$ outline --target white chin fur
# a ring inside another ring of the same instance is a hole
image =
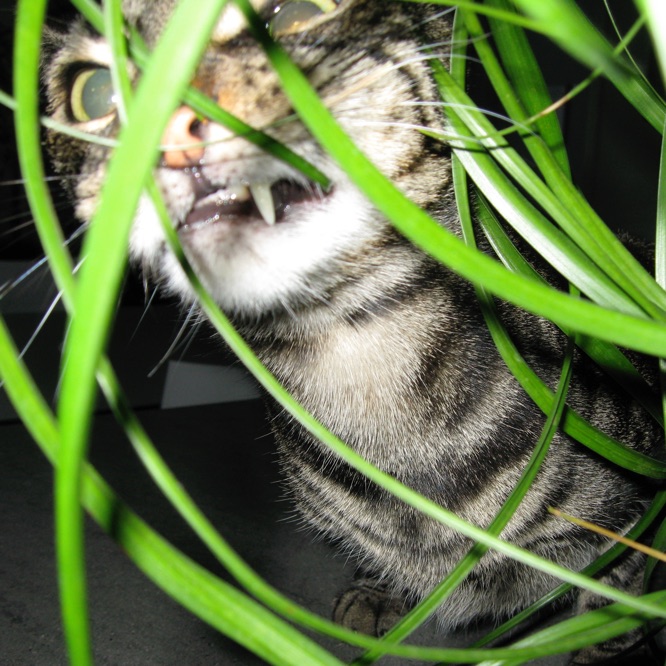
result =
[[[379,229],[371,222],[374,210],[364,197],[350,184],[340,183],[330,195],[321,201],[297,206],[299,217],[293,220],[288,214],[284,220],[272,226],[265,224],[240,224],[229,229],[221,225],[213,225],[201,229],[188,236],[184,243],[185,251],[199,277],[217,303],[228,313],[254,317],[287,307],[291,304],[324,297],[313,290],[313,282],[325,288],[327,275],[336,269],[338,259],[349,251],[365,244]],[[169,290],[187,300],[194,300],[193,291],[183,271],[172,253],[164,250],[164,235],[152,205],[145,199],[140,207],[130,240],[130,252],[133,260],[153,268]]]

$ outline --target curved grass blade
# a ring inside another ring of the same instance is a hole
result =
[[[492,259],[467,247],[462,241],[436,223],[423,211],[401,194],[369,161],[354,145],[335,122],[300,72],[281,49],[270,40],[261,22],[250,18],[250,24],[255,35],[263,45],[280,76],[292,104],[317,139],[343,167],[379,210],[387,216],[404,235],[451,268],[473,282],[480,284],[502,298],[533,312],[583,333],[650,354],[660,355],[662,349],[666,349],[666,326],[661,323],[641,319],[614,312],[574,298],[512,274]],[[235,0],[245,13],[253,11],[246,0]]]
[[[95,219],[86,238],[84,252],[89,259],[83,265],[76,295],[76,312],[65,348],[62,388],[58,411],[62,441],[55,481],[57,553],[62,582],[61,595],[63,613],[72,662],[76,664],[91,664],[89,641],[79,642],[80,626],[87,614],[85,583],[82,515],[79,501],[82,461],[85,455],[95,393],[95,375],[110,329],[111,318],[124,268],[129,227],[145,176],[155,159],[156,150],[136,150],[137,146],[156,145],[169,114],[189,80],[207,37],[225,1],[209,2],[204,9],[191,0],[184,0],[178,7],[158,49],[159,53],[146,71],[137,91],[137,102],[131,109],[134,122],[128,125],[110,162],[108,175]],[[184,44],[180,34],[181,29],[190,34],[191,42]],[[170,71],[170,86],[165,85],[162,71]],[[38,37],[42,33],[39,28],[34,34]]]
[[[30,1],[20,0],[17,5],[15,29],[14,78],[17,111],[15,115],[16,136],[22,173],[26,182],[26,190],[32,211],[48,244],[64,247],[64,239],[50,197],[43,194],[43,171],[40,146],[38,101],[39,79],[38,75],[40,40],[46,7],[44,0]],[[62,608],[63,625],[71,660],[74,665],[91,664],[92,658],[87,611],[85,600],[86,590],[82,561],[79,556],[82,551],[82,522],[79,515],[78,488],[74,511],[60,517],[61,529],[66,533],[73,550],[73,558],[61,560],[58,571]],[[64,251],[50,259],[55,271],[71,280],[71,265]],[[65,302],[70,299],[65,293]]]
[[[194,563],[158,535],[121,502],[91,466],[84,464],[82,472],[82,503],[101,527],[118,541],[126,553],[151,580],[199,617],[271,663],[284,665],[307,664],[314,666],[340,666],[340,662],[310,640],[299,634],[289,625],[270,614],[261,606]],[[21,419],[45,455],[57,470],[59,462],[60,435],[54,417],[23,364],[1,317],[0,319],[0,375]]]
[[[517,484],[496,516],[487,528],[489,533],[498,536],[513,516],[533,482],[541,467],[560,422],[565,405],[565,400],[571,377],[574,344],[570,343],[566,353],[551,412],[548,415],[541,434],[530,459]],[[393,642],[402,640],[424,623],[472,570],[488,549],[484,546],[477,545],[467,554],[441,583],[421,602],[384,635],[383,640]],[[466,242],[474,246],[475,244],[468,190],[467,177],[459,161],[454,157],[452,166],[456,200]],[[478,288],[477,295],[481,304],[488,327],[498,336],[506,335],[494,308],[491,295]],[[381,651],[369,651],[353,662],[359,666],[364,666],[372,663],[381,656]]]
[[[74,286],[69,266],[69,258],[60,242],[60,238],[56,233],[54,242],[44,238],[46,247],[50,250],[49,255],[50,260],[57,259],[54,269],[57,279],[61,283],[65,299],[70,302],[69,308],[72,309],[71,298]],[[38,149],[31,151],[34,146],[38,146],[38,141],[34,141],[32,145],[21,153],[29,168],[27,178],[29,189],[31,184],[35,185],[34,189],[38,190],[43,186],[44,180],[39,175],[37,168],[41,166],[41,155]],[[54,440],[57,435],[53,426],[47,435],[34,430],[37,424],[44,423],[46,428],[53,425],[48,419],[37,418],[33,410],[29,410],[24,416],[25,423],[32,426],[34,436],[39,439],[47,438]],[[53,213],[53,219],[40,224],[47,233],[52,230],[58,231],[57,219]],[[44,207],[49,205],[50,201],[48,193],[44,192],[32,196],[38,200],[38,206]],[[23,389],[19,389],[19,397],[15,397],[15,401],[19,401],[23,405],[27,403],[25,392],[31,389],[23,387]],[[37,90],[37,86],[30,85],[30,77],[26,76],[20,79],[27,91]],[[26,112],[22,116],[24,127],[32,128],[26,121],[30,115]],[[8,387],[13,386],[14,380],[6,376]],[[39,34],[39,29],[34,32],[29,28],[31,34]],[[2,348],[3,352],[8,350],[6,343]],[[47,216],[42,214],[38,220],[43,220]],[[37,395],[36,388],[32,394]],[[81,619],[85,619],[85,615],[81,615]],[[297,660],[291,663],[301,663]],[[76,656],[77,661],[81,658]],[[109,373],[110,368],[106,368]]]
[[[545,164],[541,158],[543,151],[548,151],[554,158],[563,172],[569,176],[569,163],[558,118],[554,112],[542,115],[543,110],[553,105],[544,78],[523,30],[511,23],[490,19],[493,40],[497,46],[506,74],[498,62],[488,41],[481,38],[485,33],[475,13],[464,11],[463,15],[469,34],[474,38],[473,43],[490,81],[509,116],[519,124],[523,124],[533,117],[537,135],[521,133],[522,140],[539,167],[546,166],[541,172],[548,178],[550,159]],[[509,6],[506,0],[486,0],[486,4],[508,11]]]
[[[402,0],[408,2],[424,4],[441,5],[460,8],[462,10],[467,10],[490,17],[534,31],[539,31],[541,27],[540,22],[518,13],[479,3],[477,0]]]
[[[633,615],[631,611],[620,605],[614,604],[569,619],[535,633],[515,643],[515,646],[539,645],[543,641],[550,643],[560,643],[567,647],[566,652],[575,651],[583,647],[582,640],[587,644],[603,642],[638,628],[644,625],[644,620]],[[517,660],[507,660],[483,662],[477,666],[517,666],[525,662],[521,659]],[[664,603],[666,599],[666,592],[658,592],[644,596],[655,603]]]
[[[589,295],[591,288],[595,294],[608,283],[603,278],[596,286],[585,278],[585,272],[596,263],[621,288],[625,295],[616,291],[603,292],[614,304],[613,309],[627,308],[634,312],[635,305],[628,303],[627,295],[653,317],[663,321],[666,316],[666,293],[610,231],[559,168],[553,159],[548,172],[552,190],[536,176],[522,158],[502,140],[495,138],[496,132],[484,115],[480,113],[464,91],[453,80],[443,66],[432,63],[445,101],[454,105],[444,107],[461,140],[460,144],[453,143],[470,174],[481,189],[508,221],[520,225],[519,232],[532,244],[531,235],[540,230],[536,246],[542,255],[546,249],[557,247],[559,235],[543,222],[534,227],[541,217],[532,215],[533,206],[520,193],[515,190],[495,164],[495,160],[532,197],[595,263],[578,258],[575,264],[567,260],[565,253],[561,259],[564,269],[554,264],[569,280],[581,288],[581,280],[588,285],[581,290]],[[468,144],[461,139],[465,136],[479,137],[488,149],[488,154],[479,151],[476,142]],[[543,160],[550,159],[545,151],[541,156]],[[607,339],[599,329],[598,336]],[[518,211],[523,211],[523,217],[518,217]]]
[[[586,353],[610,374],[624,390],[628,391],[637,400],[642,403],[648,412],[663,426],[663,421],[656,404],[654,393],[628,359],[615,347],[596,339],[578,336],[577,343]],[[491,211],[481,193],[479,199],[478,217],[481,225],[503,263],[517,271],[541,281],[543,278],[523,259],[494,218]],[[618,448],[618,452],[627,450],[623,444],[611,438],[592,426],[570,409],[562,429],[585,445],[592,444],[595,450],[603,455],[607,449]],[[524,378],[528,385],[540,386],[547,389],[538,378]],[[565,334],[571,334],[567,329],[563,329]]]
[[[540,611],[562,597],[574,588],[569,583],[564,583],[527,608],[480,639],[473,643],[473,647],[480,647],[490,644],[516,628]],[[626,534],[627,538],[638,539],[644,534],[661,515],[666,503],[666,490],[657,493],[650,506],[636,524]],[[588,566],[582,570],[583,574],[592,577],[607,567],[627,550],[627,546],[623,544],[615,544]]]
[[[663,4],[660,0],[635,0],[637,5],[640,7],[645,15],[653,37],[653,41],[660,63],[664,83],[666,83],[666,15]]]
[[[666,122],[662,139],[657,202],[656,236],[655,247],[655,274],[657,282],[666,290]],[[662,397],[662,412],[666,422],[666,358],[662,357],[660,361],[660,381]],[[666,36],[666,20],[664,30]]]
[[[610,7],[609,0],[603,0],[607,15],[613,27],[615,33],[619,40],[618,46],[616,46],[616,53],[619,46],[622,45],[622,51],[630,62],[637,74],[640,75],[646,85],[651,88],[657,97],[659,94],[645,74],[629,49],[629,33],[635,32],[637,28],[643,28],[647,22],[647,20],[644,14],[640,15],[638,19],[629,31],[623,35],[617,22],[612,8]]]
[[[576,4],[570,0],[541,0],[537,2],[530,0],[514,0],[516,5],[528,16],[540,23],[540,30],[558,44],[560,48],[585,64],[592,69],[601,68],[604,74],[647,121],[659,132],[663,130],[666,111],[664,103],[632,68],[624,60],[617,57],[610,45],[591,23]]]
[[[653,389],[648,385],[634,366],[618,348],[595,338],[577,336],[577,345],[591,358],[635,400],[645,408],[658,423],[663,426],[664,420]],[[541,281],[545,281],[520,254],[496,219],[492,210],[482,193],[478,192],[478,208],[477,213],[479,224],[502,263],[511,270]],[[562,329],[565,334],[569,335],[570,331]],[[599,432],[600,438],[606,436]],[[614,441],[607,437],[608,443]]]

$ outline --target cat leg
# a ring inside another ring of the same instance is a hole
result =
[[[642,637],[642,629],[637,629],[605,642],[582,649],[574,654],[570,663],[574,665],[581,664],[593,664],[604,662],[615,664],[653,664],[648,653],[643,647],[638,651],[632,651],[626,655],[626,660],[617,656],[639,642]],[[634,551],[626,556],[615,566],[599,579],[600,581],[634,595],[642,594],[643,571],[645,566],[645,558],[641,553]],[[587,590],[581,590],[578,597],[577,606],[577,614],[581,614],[601,608],[609,604],[609,600],[599,596]]]
[[[352,586],[338,597],[335,602],[333,614],[333,621],[349,629],[373,636],[380,637],[386,633],[409,611],[410,607],[404,598],[397,597],[390,592],[387,587],[372,577],[363,577],[355,580]]]

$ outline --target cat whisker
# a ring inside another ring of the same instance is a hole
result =
[[[23,359],[30,349],[60,302],[64,293],[61,289],[56,295],[43,315],[32,334],[21,350],[18,356],[19,359]],[[32,274],[45,263],[46,259],[45,257],[29,270],[22,275],[19,280],[12,283],[12,289],[19,282],[24,280],[28,275]],[[76,274],[84,262],[85,258],[76,264],[72,272]],[[0,298],[6,294],[8,290],[3,290]],[[0,383],[0,387],[4,384]]]
[[[148,378],[152,378],[170,358],[184,337],[190,323],[196,315],[197,307],[193,302],[181,326],[173,341],[165,353],[152,370],[148,374]]]
[[[130,341],[134,339],[140,327],[148,313],[151,307],[153,302],[159,291],[158,287],[155,287],[150,295],[146,300],[144,304],[144,308],[141,316],[130,338]],[[147,287],[147,281],[144,277],[144,289],[146,296],[148,292]]]
[[[0,287],[0,300],[5,297],[14,289],[24,282],[33,275],[41,268],[47,264],[48,260],[48,256],[43,256],[16,278],[6,283]],[[65,241],[65,245],[68,246],[80,236],[84,233],[84,227],[80,227],[73,232],[69,238]],[[74,272],[78,270],[80,263],[75,267]]]
[[[4,237],[11,234],[25,230],[34,226],[34,218],[30,210],[24,210],[1,219],[0,224],[1,225],[7,226],[11,224],[11,228],[7,229],[1,233]],[[63,202],[54,206],[57,211],[69,208],[69,204]],[[12,223],[23,218],[27,218],[26,221],[19,224],[14,224]],[[11,203],[10,199],[7,203]]]
[[[460,141],[475,143],[481,146],[485,144],[482,139],[475,137],[470,137],[453,133],[437,128],[434,129],[427,126],[411,123],[395,121],[387,121],[362,119],[357,121],[353,120],[349,123],[361,127],[365,126],[392,127],[406,129],[411,129],[426,133],[447,142]]]
[[[0,187],[7,186],[19,186],[23,187],[27,183],[26,179],[22,178],[6,180],[0,182]],[[45,176],[43,179],[44,182],[62,182],[63,180],[72,179],[76,177],[71,175],[70,175],[64,176]]]
[[[438,21],[452,13],[454,13],[456,8],[453,6],[436,13],[432,16],[428,17],[423,20],[419,22],[415,23],[415,27],[420,27],[426,24],[431,22]]]
[[[0,301],[9,293],[36,272],[47,263],[48,259],[45,255],[19,276],[13,280],[5,282],[0,288]]]
[[[424,106],[445,107],[455,109],[459,109],[472,110],[480,112],[487,116],[506,122],[509,126],[520,129],[529,134],[536,136],[535,132],[528,124],[522,123],[504,114],[472,105],[467,105],[455,103],[422,101],[406,101],[401,103],[402,106]]]
[[[44,327],[49,318],[61,300],[63,293],[61,290],[55,297],[45,312],[37,326],[19,354],[19,358],[22,359],[28,351]]]

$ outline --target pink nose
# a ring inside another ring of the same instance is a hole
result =
[[[186,106],[181,106],[173,114],[166,128],[162,138],[162,145],[166,148],[163,152],[163,164],[168,167],[175,168],[183,168],[201,163],[204,153],[204,146],[202,145],[201,122],[193,110]]]

